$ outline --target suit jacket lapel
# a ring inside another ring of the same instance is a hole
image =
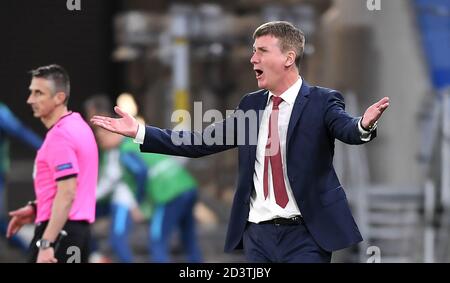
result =
[[[263,93],[255,97],[256,101],[255,102],[255,109],[257,116],[257,138],[259,135],[259,131],[262,115],[267,103],[268,93],[270,92],[266,91]],[[252,166],[253,169],[256,158],[256,154],[257,144],[253,145],[250,145],[250,163]]]
[[[286,147],[286,152],[288,152],[289,142],[291,137],[293,133],[293,131],[300,118],[303,111],[308,101],[311,87],[308,85],[306,81],[303,81],[302,85],[295,101],[294,107],[292,111],[288,127],[287,140],[286,144],[287,148]]]
[[[263,112],[267,104],[267,101],[269,93],[268,91],[265,91],[263,94],[257,97],[256,105],[257,117],[257,134],[259,135],[260,124],[261,122]]]

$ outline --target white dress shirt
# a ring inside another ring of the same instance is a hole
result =
[[[295,200],[287,175],[286,143],[288,127],[292,111],[298,94],[302,84],[302,80],[300,76],[297,81],[288,89],[279,96],[283,99],[279,106],[278,127],[280,142],[281,154],[284,180],[289,200],[285,208],[280,207],[275,201],[270,164],[269,161],[268,176],[269,193],[267,199],[264,197],[263,184],[264,166],[265,152],[268,136],[269,119],[273,106],[272,99],[273,93],[269,92],[268,100],[261,120],[258,136],[258,140],[256,152],[256,158],[253,177],[253,181],[255,189],[252,193],[250,201],[250,209],[248,221],[257,223],[279,217],[288,218],[295,216],[301,215],[300,211]]]

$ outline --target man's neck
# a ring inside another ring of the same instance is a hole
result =
[[[298,71],[291,70],[293,71],[289,71],[285,77],[284,77],[282,82],[278,85],[276,89],[270,91],[274,94],[274,95],[279,96],[285,92],[287,90],[299,79],[299,75]]]
[[[44,124],[47,129],[51,128],[59,119],[69,113],[67,106],[63,105],[60,106],[55,108],[53,112],[49,115],[46,117],[41,118],[42,123]]]

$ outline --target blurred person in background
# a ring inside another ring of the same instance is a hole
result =
[[[173,131],[144,125],[118,107],[114,109],[122,118],[92,117],[91,122],[110,131],[134,138],[140,145],[141,151],[190,157],[201,157],[237,147],[239,155],[239,171],[237,187],[232,207],[224,251],[230,252],[236,249],[243,249],[248,262],[330,262],[333,251],[345,248],[362,241],[362,237],[351,213],[344,190],[340,184],[333,166],[334,147],[335,139],[350,144],[363,144],[375,138],[377,122],[389,105],[389,98],[385,97],[368,108],[361,117],[352,117],[346,112],[343,97],[338,91],[310,85],[300,76],[300,60],[303,54],[305,39],[303,32],[289,22],[275,21],[260,25],[253,34],[253,54],[250,60],[260,90],[245,95],[232,115],[207,127],[204,132],[221,142],[212,142],[205,139],[202,133],[191,131]],[[246,123],[245,116],[253,113],[256,118]]]
[[[132,227],[132,222],[141,222],[145,220],[144,216],[141,212],[135,197],[130,187],[123,180],[123,166],[119,160],[120,156],[119,145],[123,137],[116,135],[105,137],[104,132],[96,128],[94,131],[99,147],[99,175],[96,196],[97,202],[96,219],[110,217],[111,221],[108,235],[109,245],[120,263],[130,263],[134,261],[133,254],[129,244],[129,237]],[[111,103],[109,97],[104,94],[98,94],[90,97],[84,104],[85,115],[87,119],[95,115],[111,115]],[[91,251],[90,262],[110,262],[111,260],[100,252],[98,239],[96,235],[91,236]],[[147,176],[143,176],[143,181],[137,183],[144,183]],[[120,137],[119,141],[116,137]]]
[[[101,219],[108,219],[111,215],[111,201],[114,190],[114,185],[117,180],[117,174],[120,170],[114,162],[110,162],[108,155],[108,151],[103,151],[101,146],[99,144],[99,170],[98,183],[96,193],[96,223],[93,225],[99,225]],[[86,120],[89,121],[92,116],[104,113],[110,113],[111,105],[109,97],[105,94],[95,94],[86,100],[83,105]],[[91,234],[89,263],[111,263],[112,259],[107,256],[100,248],[99,236],[95,232]],[[109,236],[113,235],[110,231]],[[97,143],[98,145],[98,139],[96,136]],[[96,134],[95,129],[93,134]],[[121,260],[119,255],[119,260]]]
[[[197,182],[179,162],[167,156],[157,154],[149,155],[142,155],[137,144],[133,143],[132,140],[97,127],[95,132],[101,149],[105,154],[104,168],[105,178],[100,178],[98,191],[102,194],[107,191],[105,187],[116,188],[111,202],[112,206],[111,245],[122,262],[132,262],[132,253],[129,247],[128,238],[132,224],[132,220],[139,221],[143,219],[149,222],[149,248],[150,260],[154,262],[170,262],[170,257],[169,253],[171,237],[176,230],[179,234],[182,246],[186,253],[188,262],[202,262],[202,257],[197,240],[193,211],[197,198]],[[127,188],[132,190],[139,207],[130,197]],[[135,101],[128,99],[118,99],[124,101]]]
[[[7,174],[10,166],[9,153],[9,137],[13,137],[18,140],[37,151],[42,143],[42,139],[36,134],[28,128],[23,125],[22,123],[6,105],[0,102],[0,235],[5,238],[6,236],[8,221],[6,214],[6,196],[5,191]],[[18,234],[11,237],[11,243],[15,246],[19,247],[23,252],[27,252],[28,250],[29,243]]]
[[[183,165],[173,158],[162,154],[149,154],[143,155],[140,151],[138,146],[130,139],[126,138],[120,145],[121,161],[128,164],[124,177],[132,188],[137,187],[138,189],[136,193],[138,201],[150,202],[152,208],[152,215],[149,232],[150,234],[150,254],[152,262],[171,262],[170,253],[169,253],[172,236],[177,232],[188,262],[202,262],[202,257],[197,239],[196,222],[193,211],[198,197],[198,184],[194,177],[185,169]],[[146,180],[142,187],[137,178],[130,178],[133,171],[136,176],[146,176]]]
[[[29,87],[30,93],[27,102],[31,107],[35,117],[40,119],[48,130],[45,139],[36,156],[34,174],[34,185],[36,200],[17,210],[10,212],[11,219],[8,227],[7,236],[12,236],[25,224],[35,222],[36,226],[34,236],[30,246],[30,262],[46,263],[65,262],[87,262],[89,251],[90,225],[95,221],[95,192],[98,172],[98,154],[97,145],[92,130],[79,114],[68,110],[68,104],[70,93],[70,81],[67,72],[60,65],[49,65],[40,67],[31,71],[32,79]],[[56,241],[63,229],[68,235],[59,241],[59,248],[55,252]]]
[[[126,263],[130,263],[134,261],[133,254],[129,244],[129,237],[133,227],[132,222],[140,223],[145,219],[138,205],[135,194],[130,187],[125,181],[123,175],[123,170],[131,165],[125,161],[129,158],[121,154],[119,146],[123,137],[119,135],[112,136],[104,133],[105,130],[96,129],[95,134],[102,153],[100,161],[99,180],[97,190],[97,201],[100,206],[107,206],[102,211],[108,211],[111,217],[111,221],[109,233],[109,242],[112,249],[120,262]],[[141,184],[145,183],[146,175],[140,176],[133,171],[133,178],[140,180],[136,183]],[[141,205],[145,208],[146,204],[141,202]],[[132,166],[130,170],[135,169]]]

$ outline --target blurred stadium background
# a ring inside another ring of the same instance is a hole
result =
[[[2,2],[0,12],[0,63],[1,99],[24,123],[43,136],[46,130],[33,116],[25,102],[28,94],[29,77],[27,71],[41,65],[57,63],[65,67],[71,76],[72,94],[69,106],[74,111],[83,112],[83,102],[92,95],[105,92],[114,101],[123,92],[132,93],[138,103],[140,113],[148,123],[163,127],[174,127],[169,118],[174,109],[192,109],[193,101],[203,101],[203,111],[210,109],[234,109],[243,94],[258,89],[250,63],[253,30],[262,23],[271,20],[288,20],[305,31],[307,44],[300,70],[302,75],[309,83],[337,89],[344,93],[348,112],[358,116],[371,104],[386,95],[391,98],[390,108],[381,118],[377,140],[364,146],[350,147],[337,142],[335,164],[365,241],[358,246],[334,253],[333,262],[357,262],[378,261],[371,256],[380,252],[381,262],[450,262],[450,2],[446,0],[379,0],[379,10],[370,10],[366,0],[255,0],[215,1],[189,0],[182,1],[144,0],[81,0],[81,11],[69,11],[64,0],[8,0]],[[224,254],[223,247],[228,216],[234,190],[237,168],[237,151],[230,151],[201,159],[189,160],[187,166],[200,182],[200,198],[196,210],[200,243],[206,262],[244,262],[242,254]],[[11,169],[7,177],[6,204],[8,210],[15,209],[34,197],[31,176],[34,153],[12,138],[10,149]],[[131,240],[138,261],[147,261],[146,227],[137,226]],[[23,262],[23,256],[0,237],[0,262]],[[105,239],[108,223],[98,222],[94,232]],[[180,247],[175,241],[171,247],[177,261]],[[106,254],[110,252],[106,240],[101,247]]]

